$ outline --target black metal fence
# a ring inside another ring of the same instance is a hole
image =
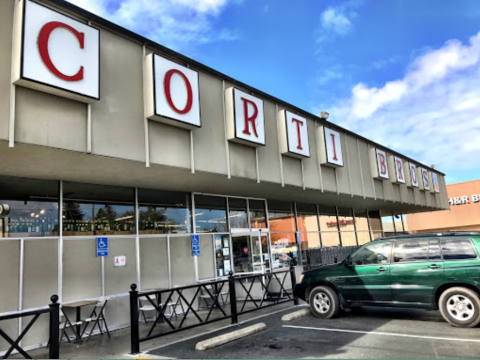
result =
[[[58,299],[58,295],[53,295],[51,298],[51,303],[48,308],[18,313],[2,316],[0,316],[0,335],[6,342],[10,344],[10,348],[6,351],[4,355],[0,355],[0,358],[6,359],[11,355],[14,350],[18,351],[25,359],[32,359],[28,353],[20,346],[22,340],[42,314],[49,314],[50,318],[49,325],[49,359],[59,359],[59,349],[60,343],[59,334],[59,324],[60,318],[59,316],[60,304],[57,303]],[[21,318],[30,317],[30,316],[34,316],[20,334],[16,340],[14,340],[3,331],[1,327],[3,321]]]
[[[148,340],[230,318],[233,325],[237,323],[240,315],[268,307],[289,302],[298,305],[298,300],[293,293],[293,289],[296,283],[295,268],[291,265],[289,270],[244,276],[234,277],[231,271],[228,279],[201,283],[194,285],[140,292],[136,290],[137,286],[132,283],[130,295],[131,335],[131,353],[136,354],[140,352],[140,343]],[[286,282],[289,277],[291,288],[286,286]],[[142,318],[145,325],[141,330],[140,325]]]
[[[314,248],[305,250],[303,256],[305,256],[307,261],[304,267],[307,270],[326,265],[342,262],[349,255],[355,250],[359,248],[358,246],[348,246],[346,247],[334,247]]]

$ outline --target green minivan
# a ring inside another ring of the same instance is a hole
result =
[[[300,281],[295,287],[295,295],[308,302],[314,315],[320,318],[331,318],[337,315],[341,309],[363,306],[390,306],[438,309],[446,321],[456,327],[473,327],[480,323],[480,232],[447,232],[443,233],[415,234],[380,239],[366,244],[356,250],[340,263],[315,269],[303,273]]]

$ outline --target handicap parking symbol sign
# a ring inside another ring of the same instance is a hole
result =
[[[200,246],[199,235],[192,235],[192,256],[199,256],[200,254]]]
[[[97,239],[97,257],[107,257],[109,253],[108,238],[104,237],[100,237],[98,238]]]

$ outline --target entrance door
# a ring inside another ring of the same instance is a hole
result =
[[[265,262],[262,249],[262,242],[258,234],[246,233],[241,234],[232,234],[232,248],[234,272],[237,274],[242,273],[264,272],[265,268]]]

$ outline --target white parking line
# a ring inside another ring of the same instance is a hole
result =
[[[312,330],[323,331],[339,332],[352,333],[356,333],[376,335],[390,336],[405,337],[421,339],[441,340],[452,341],[471,342],[480,343],[480,340],[468,339],[439,337],[423,336],[404,334],[392,333],[378,332],[374,332],[355,330],[339,329],[323,328],[307,327],[287,325],[283,325],[283,327],[292,328]]]

